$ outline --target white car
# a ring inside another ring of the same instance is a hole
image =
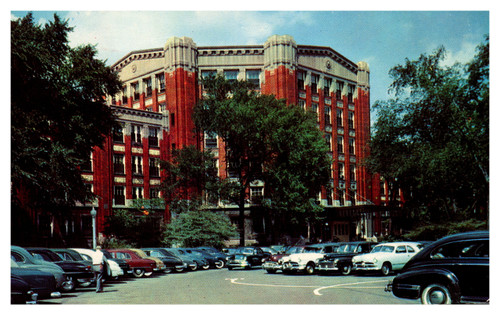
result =
[[[353,271],[379,271],[384,275],[388,275],[393,270],[399,270],[403,268],[407,261],[424,247],[421,243],[415,242],[393,242],[389,243],[385,243],[375,246],[370,253],[354,256],[352,259]]]
[[[104,257],[104,259],[107,264],[106,269],[108,279],[109,278],[116,278],[120,276],[124,275],[124,272],[120,267],[115,261],[109,260]],[[94,270],[97,271],[99,267],[97,266],[99,265],[98,258],[96,251],[92,250],[93,249],[75,248],[71,248],[74,250],[80,253],[84,259],[91,260],[94,266]]]
[[[315,273],[319,260],[323,258],[325,254],[330,253],[336,252],[340,244],[338,243],[323,243],[319,244],[309,245],[304,248],[302,253],[291,254],[291,255],[282,258],[281,262],[283,267],[282,268],[283,273],[302,272],[307,274],[311,274]]]

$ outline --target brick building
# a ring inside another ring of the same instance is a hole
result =
[[[111,66],[125,84],[120,94],[107,96],[107,102],[117,113],[122,129],[107,139],[103,149],[94,150],[92,161],[83,175],[99,198],[94,204],[79,205],[74,213],[80,225],[88,226],[91,207],[97,208],[98,231],[103,232],[105,219],[114,209],[130,207],[134,199],[146,199],[158,197],[161,180],[158,164],[158,159],[169,160],[172,149],[192,145],[215,152],[220,176],[231,176],[224,159],[224,150],[219,138],[195,134],[191,114],[194,106],[202,94],[199,79],[210,74],[220,73],[230,80],[247,80],[258,84],[262,94],[270,94],[317,113],[318,127],[323,131],[333,159],[330,184],[322,189],[317,199],[326,208],[327,220],[314,230],[315,238],[345,240],[370,237],[384,232],[383,220],[389,214],[381,207],[388,192],[379,178],[368,174],[362,162],[369,152],[367,144],[370,137],[370,93],[369,68],[366,62],[354,63],[330,47],[298,45],[291,36],[273,35],[263,45],[209,46],[198,47],[192,39],[185,37],[168,39],[164,47],[131,52]],[[265,234],[265,218],[259,217],[257,200],[265,188],[264,182],[254,182],[250,190],[247,216],[248,238],[255,238],[257,234]],[[231,217],[237,213],[237,208],[220,204],[215,210],[224,211]],[[163,218],[168,220],[171,214],[165,210]]]

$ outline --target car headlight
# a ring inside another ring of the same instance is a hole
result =
[[[335,260],[334,258],[334,263],[337,264],[339,260],[337,257]]]
[[[371,260],[375,263],[376,263],[379,261],[375,258],[374,258]]]

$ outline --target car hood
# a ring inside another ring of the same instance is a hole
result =
[[[323,258],[325,254],[323,253],[300,253],[296,254],[292,254],[288,256],[288,260],[291,261],[299,261],[306,260],[310,261],[319,259]]]
[[[369,253],[355,256],[351,259],[355,262],[358,261],[371,261],[376,258],[376,259],[380,259],[384,257],[392,256],[393,255],[392,251],[391,253],[382,252],[379,252],[375,253]]]

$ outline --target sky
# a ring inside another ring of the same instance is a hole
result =
[[[132,51],[137,50],[163,47],[167,39],[173,36],[180,37],[184,36],[191,37],[198,46],[263,44],[271,34],[291,35],[299,45],[329,46],[353,62],[366,61],[370,66],[371,103],[389,98],[388,88],[392,81],[388,74],[389,70],[396,65],[404,63],[406,58],[416,60],[422,53],[429,54],[442,45],[448,52],[445,63],[450,65],[456,62],[469,62],[475,53],[475,47],[483,41],[490,28],[490,14],[487,10],[435,11],[334,11],[331,2],[325,2],[329,4],[314,11],[289,10],[286,6],[280,8],[287,11],[272,11],[244,10],[226,11],[209,8],[204,11],[192,11],[187,8],[176,11],[167,11],[168,7],[160,7],[163,11],[153,11],[145,7],[143,11],[112,11],[115,7],[110,10],[97,11],[89,9],[75,11],[48,11],[42,8],[31,10],[37,23],[45,23],[52,19],[55,12],[64,20],[68,20],[70,26],[74,27],[74,31],[69,34],[70,45],[91,44],[97,45],[98,57],[111,65]],[[26,16],[27,11],[13,11],[10,19]]]

